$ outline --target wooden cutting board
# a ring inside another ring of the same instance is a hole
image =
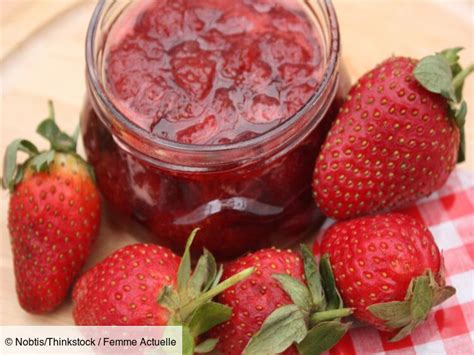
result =
[[[1,103],[1,128],[0,155],[3,156],[6,146],[12,139],[20,137],[34,138],[36,124],[47,115],[46,101],[54,98],[59,124],[71,132],[77,123],[85,89],[84,76],[84,43],[87,26],[96,2],[84,0],[0,0],[0,72],[2,96]],[[435,1],[369,0],[335,0],[341,28],[344,59],[353,78],[357,77],[392,53],[418,57],[449,47],[464,45],[463,63],[474,62],[474,2],[466,0],[445,1],[441,4]],[[0,324],[23,325],[47,325],[72,324],[70,301],[53,313],[45,316],[33,316],[26,313],[19,307],[16,298],[7,225],[7,210],[8,194],[1,191],[0,208]],[[147,233],[134,224],[125,224],[118,222],[119,218],[106,211],[99,240],[87,265],[92,265],[112,251],[137,240],[148,240]],[[469,106],[474,109],[474,78],[470,78],[465,88],[465,96]],[[466,139],[468,145],[474,141],[474,114],[468,113]],[[460,167],[474,171],[474,149],[469,145],[468,161]]]

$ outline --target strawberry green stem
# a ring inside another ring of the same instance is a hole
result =
[[[49,118],[54,120],[55,118],[55,114],[54,105],[52,100],[48,100],[48,108],[49,114],[48,118]]]
[[[453,85],[455,89],[457,89],[462,86],[465,79],[465,78],[473,72],[474,72],[474,63],[470,65],[457,74],[453,80]]]
[[[311,315],[310,319],[312,324],[316,324],[320,322],[326,321],[333,320],[337,318],[341,318],[346,317],[352,314],[352,309],[350,308],[341,308],[343,309],[327,310],[329,311],[318,312],[312,315]]]
[[[231,287],[249,276],[254,272],[254,267],[248,268],[234,275],[220,283],[215,287],[204,293],[183,307],[179,312],[183,315],[187,315],[192,313],[197,307],[206,302],[210,300],[230,287]]]

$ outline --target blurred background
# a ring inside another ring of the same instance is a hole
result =
[[[81,0],[0,0],[0,116],[0,156],[3,156],[7,144],[16,137],[35,137],[36,123],[47,115],[47,99],[54,99],[59,125],[71,132],[77,124],[85,89],[84,71],[85,67],[84,50],[85,35],[90,17],[97,1]],[[474,62],[474,0],[334,0],[340,24],[344,60],[353,79],[361,75],[380,61],[393,54],[420,57],[450,47],[462,46],[466,48],[462,53],[462,64]],[[6,223],[8,193],[0,192],[0,320],[0,324],[71,324],[70,304],[63,305],[56,313],[43,317],[33,317],[22,311],[16,301],[10,252]],[[89,262],[96,262],[107,252],[129,243],[132,234],[143,233],[134,226],[121,227],[109,218],[105,223],[103,233],[115,233],[114,238],[101,238],[99,247]],[[470,108],[466,126],[467,160],[459,168],[474,171],[474,77],[470,77],[463,92]]]

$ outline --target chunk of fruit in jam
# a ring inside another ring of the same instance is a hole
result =
[[[141,2],[131,8],[137,16],[129,16],[125,13],[119,25],[114,26],[110,34],[106,54],[106,74],[108,89],[115,104],[131,121],[159,137],[190,144],[228,144],[252,138],[268,131],[277,126],[300,110],[315,91],[321,80],[322,72],[321,55],[317,34],[303,10],[295,0],[278,1],[256,0],[157,0]]]
[[[197,56],[199,57],[173,58],[171,62],[172,71],[176,83],[192,98],[200,100],[206,97],[209,93],[211,89],[215,74],[215,63],[211,60],[205,57]]]

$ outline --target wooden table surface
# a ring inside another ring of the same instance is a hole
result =
[[[84,76],[84,43],[87,26],[96,2],[84,0],[0,0],[0,34],[1,126],[0,153],[2,157],[7,144],[15,138],[22,137],[36,140],[34,132],[37,124],[47,113],[46,103],[49,98],[54,100],[60,126],[71,132],[77,124],[85,89]],[[353,79],[393,53],[419,57],[448,47],[463,46],[467,49],[462,52],[462,63],[474,62],[474,2],[458,0],[447,1],[359,0],[334,0],[340,23],[343,45],[343,55]],[[46,324],[55,325],[72,323],[70,301],[56,311],[46,316],[33,316],[26,313],[19,307],[16,299],[7,224],[8,193],[0,192],[0,324],[18,325],[22,324],[35,325]],[[88,263],[92,265],[114,250],[135,240],[147,240],[148,236],[141,228],[133,224],[120,224],[111,213],[106,211],[99,240]],[[474,139],[474,78],[470,78],[465,88],[465,97],[473,111],[468,113],[466,129],[466,140],[468,144],[468,159],[459,168],[474,170],[474,151],[471,144]]]

